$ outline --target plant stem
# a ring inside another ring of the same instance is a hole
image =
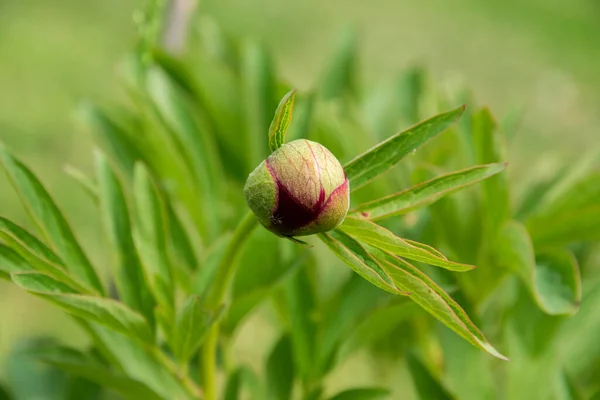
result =
[[[250,211],[242,220],[236,229],[227,247],[216,272],[214,281],[206,301],[206,309],[214,309],[222,304],[228,291],[235,272],[236,258],[253,229],[258,225],[257,220]],[[219,334],[220,325],[217,321],[213,326],[208,333],[203,346],[201,357],[201,381],[204,386],[204,395],[205,400],[216,400],[216,352]]]

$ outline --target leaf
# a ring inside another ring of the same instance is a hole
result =
[[[198,261],[195,254],[191,239],[179,217],[177,215],[170,202],[166,201],[168,224],[169,222],[169,248],[177,263],[182,266],[186,272],[195,271],[198,267]]]
[[[221,183],[223,179],[223,174],[212,129],[206,118],[202,118],[203,114],[193,109],[189,101],[183,97],[183,93],[177,91],[169,77],[160,68],[153,68],[148,71],[147,78],[147,88],[157,113],[168,128],[169,135],[176,144],[177,152],[181,157],[186,167],[193,173],[194,183],[199,189],[196,193],[196,206],[203,210],[202,214],[210,236],[217,234],[218,230],[218,225],[215,200],[221,197]]]
[[[341,392],[328,399],[331,400],[380,400],[388,399],[391,394],[389,390],[382,388],[359,388],[355,389],[349,389]]]
[[[33,270],[32,266],[26,261],[17,253],[12,249],[4,244],[0,243],[0,271],[1,271],[9,275],[14,272],[25,272]]]
[[[98,182],[99,204],[102,223],[107,236],[112,257],[111,261],[112,275],[121,300],[132,309],[140,312],[149,322],[152,327],[154,323],[154,301],[148,288],[142,267],[133,241],[128,208],[121,184],[105,157],[98,151],[95,155],[96,172]]]
[[[95,292],[72,277],[65,270],[62,260],[40,241],[34,236],[21,227],[0,216],[0,237],[3,241],[23,258],[34,269],[46,273],[66,284],[81,293],[95,293]]]
[[[92,178],[88,177],[85,173],[78,169],[70,165],[64,165],[64,172],[72,178],[76,182],[80,185],[84,192],[86,192],[95,203],[98,198],[98,194],[96,184]]]
[[[347,217],[343,223],[338,229],[346,233],[356,239],[385,251],[388,251],[399,256],[454,271],[467,271],[473,269],[475,266],[452,262],[420,245],[416,246],[395,235],[390,231],[368,220],[350,217]]]
[[[224,391],[223,400],[240,400],[248,398],[253,399],[259,399],[264,398],[257,378],[253,371],[248,366],[240,366],[230,374],[227,380]]]
[[[496,263],[518,274],[528,288],[539,307],[546,313],[552,315],[571,315],[577,311],[581,298],[581,285],[579,271],[575,258],[566,250],[556,250],[540,253],[536,259],[530,237],[525,227],[520,222],[512,221],[506,224],[499,233],[498,240],[495,246],[494,252]]]
[[[361,320],[359,325],[355,327],[346,335],[342,339],[339,351],[339,359],[343,360],[357,351],[363,349],[389,335],[400,324],[413,316],[419,309],[415,303],[402,298],[401,302],[393,302],[390,304],[372,311]]]
[[[246,141],[248,163],[247,167],[249,171],[255,168],[267,156],[268,144],[264,133],[268,131],[273,110],[277,105],[275,90],[275,79],[273,61],[263,46],[251,40],[245,40],[242,45],[241,54],[241,82],[243,97],[243,105],[246,133],[241,139]]]
[[[503,161],[504,157],[504,147],[503,138],[497,129],[497,125],[488,109],[484,108],[473,115],[472,124],[473,140],[478,163],[495,163]],[[489,230],[494,233],[499,229],[505,221],[509,219],[511,214],[509,198],[509,191],[508,182],[506,174],[500,174],[485,180],[482,185],[483,191],[483,209],[486,210],[486,220]]]
[[[506,164],[500,163],[481,165],[438,177],[422,183],[400,192],[377,200],[362,204],[350,211],[350,213],[359,214],[371,220],[378,220],[404,214],[426,206],[431,204],[446,196],[454,193],[500,172],[505,168]]]
[[[11,155],[5,147],[0,145],[0,162],[32,218],[39,227],[48,241],[52,243],[63,260],[67,269],[92,288],[99,293],[103,293],[103,288],[98,277],[91,264],[76,240],[67,222],[54,202],[34,174],[18,160]]]
[[[320,233],[319,237],[335,255],[343,261],[366,280],[383,290],[396,294],[400,294],[391,277],[382,267],[364,248],[361,244],[351,237],[344,233],[338,230],[334,230],[327,233]]]
[[[196,399],[200,397],[197,389],[189,382],[185,382],[186,377],[181,375],[175,369],[172,361],[159,351],[152,351],[147,347],[143,348],[133,339],[97,324],[78,319],[77,320],[93,339],[95,345],[112,364],[118,366],[128,377],[144,384],[164,399]]]
[[[269,128],[269,147],[272,153],[284,144],[285,134],[291,122],[295,96],[297,91],[294,89],[286,94],[281,100],[275,112],[275,114]]]
[[[406,355],[408,368],[412,376],[413,382],[420,399],[425,400],[433,399],[440,400],[453,400],[455,398],[429,370],[416,355],[410,353]]]
[[[11,400],[11,398],[8,391],[2,386],[0,386],[0,400]]]
[[[332,58],[329,62],[323,76],[320,87],[320,94],[323,99],[328,100],[341,97],[345,95],[358,96],[358,85],[357,81],[358,63],[358,46],[357,35],[354,30],[347,30],[344,34]]]
[[[283,335],[277,342],[270,354],[267,360],[266,369],[266,374],[268,399],[273,400],[290,400],[294,383],[294,375],[295,375],[291,340],[289,336]]]
[[[177,316],[174,331],[174,353],[178,360],[183,364],[187,363],[191,356],[197,351],[209,329],[213,326],[219,318],[223,310],[223,306],[215,310],[203,310],[200,297],[196,295],[191,295],[186,301]]]
[[[376,249],[371,249],[373,254],[382,264],[393,279],[399,290],[410,292],[410,298],[445,325],[471,344],[485,351],[495,357],[504,360],[508,360],[494,348],[471,321],[465,311],[432,280],[409,263],[393,255]]]
[[[454,110],[435,116],[416,125],[402,132],[396,134],[387,139],[351,161],[343,167],[350,182],[350,186],[353,191],[361,187],[369,182],[379,175],[385,172],[400,161],[403,157],[410,153],[438,134],[442,132],[459,119],[464,110],[464,105]]]
[[[133,194],[135,206],[135,213],[134,240],[149,282],[151,290],[157,302],[165,308],[169,316],[173,317],[174,299],[174,286],[171,268],[167,253],[164,204],[160,196],[157,188],[149,172],[143,164],[137,164],[134,171]]]
[[[52,301],[73,314],[87,320],[96,322],[146,343],[153,343],[153,337],[149,326],[144,318],[121,303],[111,299],[76,294],[71,288],[45,274],[34,272],[25,272],[11,274],[13,282],[22,289]]]
[[[105,388],[112,390],[122,395],[128,399],[137,400],[161,400],[160,396],[143,384],[126,376],[121,373],[110,370],[105,366],[92,359],[88,356],[76,350],[64,347],[53,347],[36,351],[36,357],[45,362],[53,366],[57,367],[70,374],[81,377],[98,384]]]
[[[95,137],[97,142],[113,157],[120,169],[126,173],[128,177],[132,177],[134,164],[138,161],[143,159],[142,155],[137,147],[115,116],[89,103],[85,103],[79,107],[79,115],[81,119],[91,130]]]

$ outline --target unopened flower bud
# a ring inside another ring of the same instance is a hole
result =
[[[332,153],[322,145],[308,140],[300,139],[285,144],[274,152],[249,175],[244,190],[247,203],[258,219],[266,228],[279,235],[286,236],[304,236],[329,231],[343,222],[349,207],[349,183],[342,166]]]

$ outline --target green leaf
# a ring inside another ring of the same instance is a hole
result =
[[[119,122],[115,116],[104,111],[89,103],[86,103],[79,107],[79,114],[84,124],[90,128],[95,137],[97,142],[113,157],[120,169],[126,173],[128,177],[133,176],[133,168],[135,163],[143,158],[139,150],[132,139],[128,135],[126,130]]]
[[[223,306],[216,310],[204,310],[199,296],[192,294],[186,301],[178,313],[174,330],[174,354],[181,363],[186,363],[190,358],[198,349],[208,331],[219,318],[223,310]]]
[[[98,152],[95,158],[99,197],[99,205],[101,218],[108,240],[112,257],[111,265],[113,278],[120,297],[123,302],[134,310],[139,311],[149,322],[153,327],[154,319],[154,301],[148,288],[142,267],[133,241],[128,208],[122,187],[115,173],[104,156]]]
[[[504,170],[506,164],[500,163],[482,165],[473,167],[438,177],[427,181],[395,194],[376,200],[362,204],[350,211],[350,213],[359,214],[369,219],[374,220],[382,219],[407,213],[434,203],[444,197],[483,180]]]
[[[420,245],[416,246],[395,235],[390,231],[368,220],[351,217],[347,217],[343,223],[338,229],[346,233],[356,239],[385,251],[388,251],[399,256],[454,271],[467,271],[473,269],[474,266],[449,261],[444,257],[440,257],[439,253],[429,251],[428,246],[424,246]]]
[[[283,335],[277,342],[270,354],[267,360],[266,369],[266,374],[268,399],[273,400],[290,400],[294,383],[294,377],[295,373],[294,368],[292,343],[289,336]]]
[[[410,298],[453,331],[473,345],[502,360],[508,359],[497,351],[471,321],[465,311],[432,280],[409,263],[393,255],[376,249],[371,249],[373,254],[382,264],[393,279],[399,289],[410,293]]]
[[[33,270],[33,267],[17,253],[12,249],[4,244],[0,243],[0,271],[10,275],[11,273],[16,272],[25,272]]]
[[[320,87],[320,94],[323,99],[328,100],[344,96],[345,95],[358,96],[358,85],[357,81],[358,65],[358,44],[357,35],[354,30],[347,30],[344,34],[335,52],[326,69]]]
[[[360,320],[360,324],[355,327],[346,335],[342,339],[339,351],[339,359],[343,360],[357,351],[365,348],[392,333],[395,328],[400,324],[415,315],[419,310],[416,304],[407,300],[406,298],[398,298],[402,301],[395,301],[387,305],[374,310]]]
[[[65,263],[67,269],[100,294],[104,291],[99,279],[91,264],[81,248],[64,217],[48,193],[33,173],[18,160],[11,155],[5,147],[0,145],[0,162],[32,218],[42,231],[47,240],[51,242]]]
[[[11,400],[11,398],[8,391],[2,386],[0,386],[0,400]]]
[[[240,139],[247,141],[248,171],[254,169],[260,162],[266,158],[269,145],[265,134],[268,130],[273,110],[277,105],[275,90],[275,80],[273,63],[269,55],[261,45],[251,40],[247,40],[242,43],[241,56],[241,82],[243,97],[243,105],[246,133]]]
[[[85,173],[78,169],[70,165],[65,165],[64,169],[65,173],[69,176],[76,182],[80,185],[84,192],[87,193],[94,202],[97,202],[98,198],[98,193],[96,185],[92,178],[88,177]]]
[[[413,383],[421,400],[428,400],[432,399],[441,400],[453,400],[455,398],[429,370],[416,355],[409,353],[407,356],[407,364],[413,380]]]
[[[396,294],[402,294],[395,285],[391,277],[382,267],[365,249],[359,242],[346,234],[338,230],[334,230],[327,233],[319,234],[319,237],[335,255],[343,261],[365,279],[374,285],[386,291]]]
[[[212,236],[218,232],[218,213],[214,212],[216,205],[215,200],[221,197],[221,183],[223,179],[222,166],[219,159],[213,132],[206,118],[201,118],[202,114],[193,109],[191,103],[184,98],[182,93],[178,92],[167,75],[160,68],[153,68],[148,71],[147,78],[148,91],[158,114],[166,125],[173,141],[186,166],[194,175],[194,182],[198,189],[196,197],[197,207],[201,207],[205,225],[208,227],[208,234]]]
[[[269,128],[269,147],[272,153],[273,152],[283,145],[285,138],[285,134],[291,122],[295,96],[297,91],[294,89],[286,94],[281,100],[275,112],[275,114]]]
[[[193,383],[184,379],[188,378],[175,369],[172,360],[159,351],[153,351],[147,346],[141,347],[138,342],[126,336],[106,328],[101,325],[81,320],[77,320],[93,339],[97,348],[101,350],[104,356],[125,373],[128,377],[144,384],[164,399],[196,399],[200,397],[197,389]]]
[[[199,264],[195,254],[191,239],[184,226],[170,202],[166,201],[167,213],[169,228],[169,248],[178,265],[181,265],[186,272],[188,272],[196,270]]]
[[[88,356],[76,350],[64,347],[54,347],[36,351],[36,358],[37,358],[70,374],[84,378],[122,395],[128,399],[137,400],[159,400],[162,398],[142,383],[128,377],[121,373],[110,370],[105,366],[94,360]]]
[[[166,211],[158,190],[151,175],[143,164],[137,164],[134,171],[133,194],[134,194],[135,210],[134,240],[153,294],[157,302],[164,307],[169,316],[173,317],[174,301],[174,286],[172,272],[168,257],[165,226]]]
[[[232,372],[229,376],[226,383],[223,395],[223,400],[240,400],[248,398],[251,399],[259,399],[264,398],[263,396],[262,389],[256,376],[250,368],[246,366],[241,366]]]
[[[590,206],[559,215],[549,215],[543,218],[532,218],[527,221],[527,227],[535,243],[536,247],[549,246],[561,246],[583,241],[595,241],[600,239],[600,230],[596,228],[600,225],[600,205],[592,205]]]
[[[504,158],[504,147],[503,138],[497,128],[496,123],[488,109],[484,108],[473,115],[472,124],[473,141],[478,164],[482,164],[502,162]],[[506,174],[500,174],[485,180],[482,185],[483,191],[483,209],[486,210],[485,216],[488,227],[493,233],[497,232],[505,221],[509,219],[511,214],[509,198],[509,191],[508,182]]]
[[[406,155],[414,151],[433,137],[442,132],[459,119],[464,110],[464,105],[454,110],[435,116],[416,125],[387,139],[351,161],[343,167],[350,182],[350,186],[353,191],[361,187],[369,182],[379,175],[385,172],[400,161]]]
[[[328,399],[330,400],[380,400],[389,399],[391,394],[389,390],[382,388],[359,388],[355,389],[349,389],[341,392]]]
[[[81,293],[96,293],[87,286],[84,285],[68,274],[61,259],[34,236],[21,227],[0,216],[0,237],[4,242],[21,256],[34,269],[46,273],[71,287]]]
[[[571,253],[565,250],[555,250],[539,253],[536,259],[530,236],[525,228],[520,222],[510,221],[500,231],[494,250],[495,260],[497,264],[518,274],[528,288],[539,307],[546,313],[552,315],[570,315],[576,312],[581,300],[581,280],[576,260]]]
[[[152,343],[153,337],[147,322],[144,318],[121,303],[111,299],[76,294],[71,288],[45,274],[35,272],[11,273],[12,280],[16,285],[29,292],[52,301],[69,312],[86,320],[93,321],[130,336],[143,342]]]

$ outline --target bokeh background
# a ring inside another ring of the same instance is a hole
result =
[[[327,56],[346,28],[358,29],[362,45],[363,82],[367,85],[389,85],[398,71],[409,66],[422,65],[430,69],[435,79],[446,85],[466,83],[473,91],[478,102],[489,105],[496,115],[523,115],[510,151],[513,175],[525,169],[551,170],[555,161],[574,159],[592,143],[597,144],[600,124],[600,3],[595,0],[404,0],[398,1],[386,0],[306,0],[294,2],[271,0],[204,0],[199,4],[202,12],[214,16],[224,29],[238,36],[249,36],[264,42],[274,54],[279,70],[299,89],[311,87]],[[0,139],[28,163],[46,184],[80,235],[85,248],[102,261],[103,253],[98,226],[90,202],[61,170],[65,164],[72,164],[86,171],[91,169],[91,135],[79,127],[75,118],[77,105],[83,100],[111,101],[121,96],[116,77],[119,61],[135,42],[135,30],[132,17],[135,10],[145,4],[145,0],[0,0]],[[58,310],[4,282],[0,282],[0,381],[5,376],[4,361],[16,342],[24,337],[41,334],[58,337],[74,344],[83,340],[78,328]],[[0,176],[0,213],[26,225],[25,215],[4,176]]]

